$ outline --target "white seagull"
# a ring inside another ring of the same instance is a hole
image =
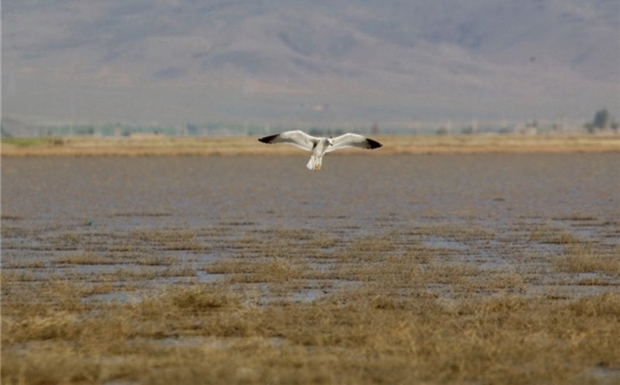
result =
[[[373,149],[382,147],[382,144],[376,141],[357,134],[349,133],[334,138],[320,137],[314,137],[298,130],[294,130],[257,139],[261,142],[269,144],[285,143],[290,144],[305,150],[312,151],[312,155],[306,166],[309,170],[320,170],[322,165],[322,158],[324,154],[338,149],[349,147],[356,147],[364,149]]]

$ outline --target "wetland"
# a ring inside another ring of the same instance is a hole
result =
[[[571,153],[361,154],[327,155],[321,172],[306,171],[307,154],[282,152],[276,155],[194,156],[103,156],[3,157],[2,162],[2,382],[9,384],[56,384],[73,383],[134,384],[202,383],[256,384],[505,383],[611,384],[620,382],[620,160],[616,152]]]

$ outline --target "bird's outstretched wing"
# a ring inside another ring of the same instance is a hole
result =
[[[290,144],[305,150],[312,151],[315,145],[319,140],[319,138],[313,137],[304,133],[304,132],[297,130],[293,131],[289,131],[257,139],[261,142],[269,144],[285,143]]]
[[[365,149],[373,149],[377,148],[382,147],[382,144],[372,139],[367,138],[361,135],[350,133],[348,133],[332,139],[333,146],[327,146],[326,152],[330,152],[339,149],[349,147],[355,147]]]

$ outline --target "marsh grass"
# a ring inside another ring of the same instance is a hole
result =
[[[565,221],[584,221],[589,222],[598,220],[597,219],[597,217],[584,213],[576,212],[564,216],[551,218],[554,220]]]
[[[99,255],[95,255],[91,253],[86,252],[84,253],[77,253],[55,258],[51,262],[52,264],[59,265],[116,265],[123,262],[118,259]]]
[[[601,273],[613,277],[620,277],[620,259],[618,256],[619,248],[615,248],[613,253],[606,254],[593,250],[591,247],[583,246],[570,247],[565,249],[563,255],[553,260],[553,265],[559,271],[573,274],[586,273]]]
[[[93,308],[80,304],[75,287],[60,287],[67,298],[58,304],[59,296],[41,288],[41,302],[25,307],[10,301],[5,305],[3,321],[3,346],[28,343],[28,354],[3,347],[3,379],[9,383],[22,379],[25,383],[103,382],[115,380],[161,383],[183,379],[184,383],[224,382],[229,383],[325,383],[394,381],[399,382],[468,382],[472,380],[485,382],[526,383],[533,381],[576,383],[594,367],[620,368],[620,349],[613,342],[620,338],[617,323],[620,312],[620,296],[610,293],[565,301],[510,295],[480,298],[468,297],[446,305],[422,292],[406,297],[377,292],[374,285],[341,290],[330,296],[308,303],[269,303],[258,306],[244,305],[244,295],[225,285],[192,285],[166,289],[135,304],[107,303],[92,317]],[[208,370],[203,370],[205,362],[209,362]]]
[[[6,269],[42,269],[46,267],[45,261],[41,260],[13,260],[7,261],[5,260],[2,267]]]
[[[409,231],[413,234],[428,236],[430,235],[443,237],[455,241],[470,241],[474,239],[482,240],[485,239],[492,239],[495,234],[494,230],[475,225],[463,226],[451,224],[436,224],[438,225],[425,226],[412,229]]]
[[[43,245],[73,246],[75,250],[61,250],[43,259],[11,260],[11,268],[2,271],[2,382],[9,384],[119,383],[250,384],[502,383],[507,384],[550,383],[614,383],[620,379],[620,328],[618,247],[574,238],[572,242],[554,243],[550,252],[549,241],[570,230],[542,223],[521,226],[505,234],[478,224],[423,225],[391,229],[364,237],[338,237],[325,230],[241,227],[233,232],[230,225],[200,229],[163,228],[134,230],[127,233],[85,233],[55,230],[37,239]],[[197,244],[208,258],[191,249],[190,259],[170,246],[176,244]],[[133,300],[101,299],[119,293],[131,294]],[[458,247],[432,245],[437,239],[459,242]],[[201,283],[199,272],[221,278]],[[542,284],[555,287],[554,292],[533,290]],[[574,287],[595,290],[575,294]],[[490,266],[478,261],[492,259]]]
[[[530,241],[541,243],[554,244],[578,244],[584,242],[582,238],[573,233],[568,231],[562,227],[547,224],[535,226],[530,232]]]

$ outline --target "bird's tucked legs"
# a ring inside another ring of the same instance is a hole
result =
[[[322,162],[322,158],[318,157],[317,157],[313,155],[310,159],[306,166],[309,170],[311,170],[316,171],[321,170]]]

